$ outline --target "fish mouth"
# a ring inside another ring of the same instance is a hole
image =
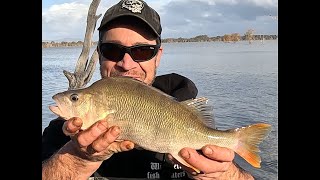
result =
[[[56,96],[53,96],[53,98],[56,104],[54,105],[49,105],[49,109],[56,115],[62,118],[67,120],[67,118],[64,114],[66,113],[61,109],[61,104],[59,102],[58,95],[54,95]]]
[[[59,108],[59,106],[54,105],[50,105],[49,108],[53,113],[62,118],[66,120],[69,118],[63,115],[63,111]]]
[[[59,106],[54,105],[50,105],[49,108],[53,113],[59,116],[62,116],[62,112],[59,107]]]
[[[54,94],[56,95],[52,96],[52,98],[55,102],[57,104],[51,105],[49,105],[49,109],[56,115],[65,119],[67,119],[63,116],[63,112],[61,108],[60,109],[61,105],[59,99],[60,101],[60,97],[61,93],[57,93],[59,94]]]

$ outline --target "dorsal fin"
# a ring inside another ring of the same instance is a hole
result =
[[[215,129],[215,122],[213,112],[213,106],[209,105],[208,102],[208,98],[204,97],[198,97],[200,98],[191,99],[183,101],[181,103],[186,105],[197,113],[199,113],[203,118],[203,123],[207,126]]]

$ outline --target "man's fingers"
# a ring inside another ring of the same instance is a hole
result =
[[[81,135],[80,132],[77,138],[78,142],[78,143],[80,146],[81,147],[85,147],[89,145],[94,141],[102,134],[107,131],[108,127],[108,124],[106,120],[101,120],[97,122],[89,128],[81,132]]]
[[[188,163],[194,167],[205,173],[221,172],[227,170],[231,163],[232,163],[229,158],[227,154],[227,156],[222,158],[224,161],[217,160],[213,159],[210,159],[210,158],[200,154],[195,150],[190,148],[183,148],[179,153],[180,156]],[[223,152],[227,152],[229,155],[229,150],[224,150],[224,149],[220,152],[217,153],[221,155]],[[216,152],[214,150],[211,155],[210,153],[210,157],[216,157],[216,155],[212,155]]]
[[[92,147],[96,152],[100,152],[108,148],[110,151],[115,152],[119,152],[126,151],[130,150],[134,148],[134,143],[130,141],[116,141],[120,133],[120,128],[116,126],[112,127],[105,133],[105,134],[101,136],[96,140],[92,143]]]
[[[129,141],[124,141],[120,142],[120,147],[121,151],[127,151],[133,149],[135,145],[134,144],[133,142]]]
[[[62,129],[64,134],[68,136],[70,136],[74,135],[79,132],[80,128],[81,128],[82,124],[83,123],[81,119],[77,117],[74,117],[64,122]]]
[[[116,140],[120,133],[120,131],[119,127],[111,127],[105,134],[101,136],[96,140],[92,143],[92,147],[95,151],[99,152],[105,150],[110,144]]]
[[[202,148],[202,150],[203,154],[207,157],[213,160],[225,162],[229,162],[233,161],[235,154],[233,153],[235,152],[230,149],[223,147],[221,147],[213,145],[207,145]]]
[[[109,147],[108,148],[109,152],[116,153],[130,150],[134,148],[134,144],[132,142],[128,141],[124,141],[120,142],[115,142],[111,143]]]

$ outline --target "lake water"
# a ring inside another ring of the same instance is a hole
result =
[[[158,75],[175,72],[188,77],[197,85],[199,91],[198,96],[204,96],[209,98],[209,102],[214,108],[214,113],[217,129],[229,129],[248,125],[253,123],[264,122],[272,125],[272,130],[269,135],[260,145],[260,154],[262,161],[260,169],[254,168],[237,155],[236,160],[241,167],[250,172],[259,180],[273,180],[278,179],[278,40],[262,41],[255,41],[251,44],[245,41],[234,43],[212,42],[190,43],[167,43],[163,44],[164,50],[160,66],[158,70]],[[81,52],[81,47],[62,47],[60,48],[50,48],[42,49],[42,130],[50,123],[48,122],[56,117],[48,108],[49,104],[53,104],[52,95],[68,88],[68,80],[61,71],[66,70],[73,73],[76,62]],[[89,84],[99,79],[99,78],[98,65],[92,79]]]

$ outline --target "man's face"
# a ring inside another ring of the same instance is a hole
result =
[[[125,76],[129,76],[144,82],[150,85],[153,83],[158,65],[159,65],[162,52],[162,48],[161,46],[158,52],[155,57],[147,61],[141,62],[135,62],[130,55],[126,52],[121,60],[117,62],[107,59],[100,54],[100,73],[102,77]],[[146,44],[155,45],[157,40],[152,40],[145,30],[139,28],[126,25],[125,26],[115,26],[107,31],[105,33],[102,39],[102,43],[110,42],[119,44],[125,46],[130,46],[142,44]]]

